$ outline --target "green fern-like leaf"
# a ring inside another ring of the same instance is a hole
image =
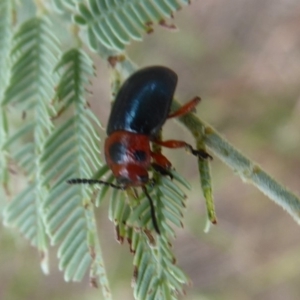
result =
[[[188,283],[188,279],[183,273],[175,264],[176,260],[171,249],[171,239],[175,237],[173,226],[182,227],[183,211],[185,207],[185,195],[176,183],[176,181],[183,182],[185,186],[189,185],[173,170],[174,177],[173,181],[165,177],[159,177],[157,184],[152,191],[151,196],[156,206],[156,213],[159,227],[161,231],[161,235],[157,237],[156,245],[149,247],[149,241],[143,237],[137,247],[142,247],[143,251],[139,250],[139,248],[135,249],[134,264],[138,271],[134,293],[136,299],[153,299],[155,292],[155,299],[170,299],[176,295],[184,292],[183,287]],[[148,223],[149,228],[152,228],[152,222],[147,209],[140,216],[141,224]]]
[[[12,225],[16,226],[25,237],[31,241],[32,245],[38,246],[37,233],[38,227],[36,223],[38,219],[35,205],[35,201],[34,201],[36,197],[35,192],[36,187],[31,183],[23,192],[16,196],[5,211],[4,218],[5,224]]]
[[[4,222],[10,226],[16,227],[22,232],[24,236],[30,239],[31,243],[37,247],[41,253],[43,270],[47,273],[47,240],[44,223],[44,214],[43,207],[47,194],[47,190],[46,186],[42,184],[43,180],[43,174],[41,162],[41,156],[43,152],[47,135],[51,132],[52,128],[49,113],[49,105],[54,93],[54,87],[57,76],[53,76],[53,67],[56,63],[56,58],[58,53],[57,46],[57,40],[52,34],[50,20],[45,16],[33,18],[23,23],[14,36],[13,41],[13,47],[11,52],[12,66],[12,73],[9,85],[4,94],[3,105],[13,104],[17,109],[26,110],[29,114],[29,118],[24,119],[24,125],[14,134],[9,139],[6,143],[6,148],[28,177],[30,182],[27,188],[14,198],[8,205],[4,212]],[[34,140],[20,147],[18,143],[19,138],[24,138],[29,135]]]
[[[118,190],[113,190],[111,196],[109,210],[109,218],[115,223],[117,231],[117,237],[121,244],[124,240],[128,240],[130,244],[130,249],[134,254],[134,295],[135,299],[176,299],[175,294],[184,294],[184,286],[190,282],[185,274],[174,264],[176,260],[171,248],[171,241],[175,236],[173,226],[182,227],[183,211],[185,207],[185,195],[177,183],[179,183],[189,188],[189,184],[176,172],[172,170],[173,180],[155,174],[156,184],[153,188],[148,187],[152,199],[155,205],[155,212],[161,235],[155,238],[152,234],[154,229],[148,200],[143,193],[137,198],[135,193],[128,189],[126,193]],[[107,169],[101,170],[105,173]]]
[[[8,153],[2,148],[7,138],[8,129],[7,118],[6,113],[1,104],[3,99],[5,89],[8,83],[10,66],[10,62],[9,53],[11,45],[12,35],[12,2],[9,0],[1,0],[0,3],[0,68],[0,183],[3,184],[4,188],[7,189],[8,181],[7,161]]]
[[[187,277],[175,264],[175,258],[170,249],[170,245],[168,239],[161,237],[156,238],[158,243],[149,247],[149,238],[144,234],[138,236],[137,246],[134,256],[134,263],[136,271],[134,275],[135,280],[134,289],[134,295],[135,299],[177,299],[177,294],[184,294],[183,286],[187,284],[189,281]]]
[[[73,16],[76,15],[77,11],[77,9],[76,8],[78,4],[84,2],[84,0],[53,0],[51,1],[52,5],[51,7],[53,10],[53,12],[59,14],[62,19],[63,19],[69,23],[72,23]]]
[[[46,173],[45,182],[52,182],[51,190],[45,203],[47,231],[53,244],[61,243],[58,252],[60,269],[65,271],[65,280],[80,281],[91,264],[91,280],[100,282],[104,294],[109,300],[110,294],[103,264],[102,257],[96,230],[96,221],[93,213],[92,196],[91,190],[82,185],[69,186],[66,181],[71,178],[91,178],[94,171],[100,164],[98,157],[99,153],[98,145],[99,137],[93,126],[93,122],[101,126],[89,109],[85,100],[86,88],[90,77],[94,75],[94,69],[92,61],[82,50],[76,48],[66,51],[55,69],[63,71],[60,81],[57,88],[56,97],[63,110],[72,109],[74,115],[58,127],[47,140],[44,154],[42,159],[44,172]]]
[[[148,0],[125,0],[117,1],[95,0],[87,0],[87,4],[83,3],[79,3],[78,7],[79,13],[74,17],[74,21],[80,26],[86,26],[89,45],[92,49],[97,50],[97,42],[104,47],[113,50],[120,51],[124,50],[125,46],[130,43],[130,40],[142,41],[142,32],[152,32],[152,23],[158,23],[165,24],[164,18],[170,18],[174,12],[180,8],[182,3],[187,5],[188,1],[167,0],[152,1]]]
[[[2,99],[5,87],[8,82],[9,76],[9,67],[10,63],[9,54],[11,44],[12,34],[12,6],[11,1],[7,0],[1,0],[0,3],[0,41],[1,39],[0,48],[0,99]]]
[[[83,1],[79,0],[52,0],[53,7],[60,13],[66,13],[67,11],[71,11],[75,9],[76,5],[76,3],[79,3]]]

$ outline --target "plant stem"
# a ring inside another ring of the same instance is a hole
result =
[[[293,217],[298,224],[300,224],[300,198],[281,185],[266,172],[256,163],[252,161],[243,155],[220,135],[217,131],[194,115],[190,113],[179,118],[178,119],[193,135],[197,141],[203,141],[208,148],[220,159],[232,169],[246,182],[252,183],[254,185],[267,196],[284,209]],[[179,102],[173,101],[172,108],[173,110],[177,110],[180,106]]]

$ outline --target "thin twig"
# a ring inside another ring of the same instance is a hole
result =
[[[256,187],[272,200],[284,209],[294,218],[296,222],[300,224],[300,199],[294,194],[275,180],[256,163],[252,161],[242,154],[228,142],[214,129],[209,125],[201,120],[193,114],[191,113],[177,119],[181,123],[187,128],[189,129],[197,141],[202,140],[205,144],[215,155],[232,169],[246,182],[252,183]],[[181,106],[175,100],[172,105],[172,109],[176,110]]]

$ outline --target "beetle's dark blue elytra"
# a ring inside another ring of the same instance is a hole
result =
[[[149,135],[155,135],[165,122],[170,111],[170,108],[177,83],[177,76],[175,72],[168,68],[160,66],[155,66],[142,69],[136,72],[125,81],[118,93],[114,103],[108,123],[107,130],[107,134],[110,135],[115,131],[124,130],[130,132]]]

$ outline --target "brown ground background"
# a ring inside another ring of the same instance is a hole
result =
[[[173,33],[156,26],[154,34],[146,36],[144,43],[134,43],[127,48],[130,55],[139,66],[162,64],[172,68],[180,75],[177,96],[183,103],[195,95],[200,95],[203,100],[198,109],[198,115],[214,127],[245,154],[258,163],[278,180],[300,195],[300,132],[300,2],[296,0],[199,0],[177,13],[174,21],[181,31]],[[287,300],[300,299],[300,227],[282,210],[252,186],[244,184],[233,172],[216,158],[211,163],[218,223],[207,235],[203,233],[205,209],[194,158],[178,151],[166,151],[176,168],[192,182],[193,189],[189,194],[188,207],[185,216],[185,229],[178,231],[178,238],[174,243],[174,251],[177,255],[178,263],[192,279],[194,285],[187,290],[187,299],[232,299],[247,300],[254,299]],[[51,257],[51,275],[46,277],[39,270],[37,252],[16,234],[0,227],[0,300],[11,300],[102,299],[100,290],[89,289],[87,280],[80,284],[63,282],[63,274],[57,270],[55,254]],[[115,299],[132,299],[132,292],[130,288],[131,258],[127,247],[118,245],[114,239],[113,226],[107,219],[107,209],[103,207],[97,211],[103,250]],[[94,110],[105,125],[109,112],[108,72],[105,63],[98,60],[98,77],[95,81],[94,97],[91,101]],[[186,138],[187,134],[178,124],[170,121],[165,130],[165,138]]]

